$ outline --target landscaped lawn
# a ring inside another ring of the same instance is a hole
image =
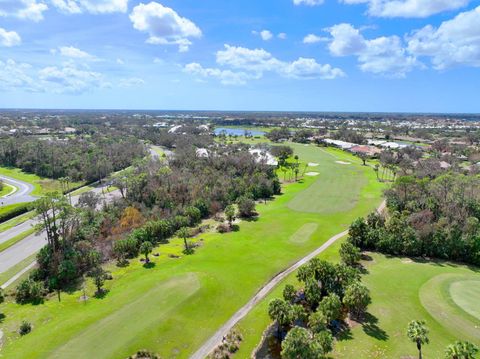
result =
[[[34,174],[26,173],[19,169],[15,168],[0,167],[0,174],[8,177],[32,184],[35,187],[31,195],[36,196],[41,196],[48,192],[57,191],[61,191],[62,189],[60,181],[56,180],[43,178],[38,176]],[[81,182],[74,182],[70,183],[71,187],[76,187],[82,184]]]
[[[354,157],[341,153],[353,165],[347,166],[336,163],[337,151],[301,146],[300,161],[320,163],[314,170],[321,173],[316,177],[306,177],[301,182],[285,185],[284,194],[272,201],[256,206],[260,215],[258,220],[240,222],[240,231],[222,235],[213,232],[200,235],[196,240],[200,246],[194,255],[180,258],[170,258],[168,254],[181,254],[183,240],[175,239],[157,249],[161,257],[153,257],[156,266],[146,270],[137,258],[126,268],[110,267],[114,280],[106,283],[109,293],[102,299],[90,298],[85,304],[78,299],[83,293],[81,289],[69,294],[63,294],[61,304],[54,296],[41,306],[21,306],[9,301],[0,307],[6,316],[3,324],[7,342],[2,354],[7,358],[42,358],[51,357],[86,358],[124,358],[140,349],[145,348],[158,352],[164,357],[187,358],[237,310],[249,300],[261,286],[277,273],[322,244],[329,238],[347,228],[354,219],[368,213],[380,204],[383,185],[376,181],[372,168],[361,166]],[[322,182],[328,193],[340,195],[345,189],[327,178],[352,172],[349,185],[356,181],[363,181],[364,185],[352,195],[355,205],[342,211],[323,213],[311,213],[291,209],[288,204],[316,181]],[[15,333],[21,321],[26,319],[33,323],[33,332],[21,338]],[[94,289],[90,280],[86,295],[93,296]]]
[[[11,193],[17,190],[17,188],[7,183],[3,183],[3,187],[0,191],[0,198],[10,194]]]

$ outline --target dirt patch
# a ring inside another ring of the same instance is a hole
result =
[[[405,259],[404,260],[403,258],[402,263],[407,264],[413,263],[413,261],[411,259],[407,258]]]
[[[351,163],[350,162],[340,161],[336,161],[337,164],[346,165],[350,165]]]

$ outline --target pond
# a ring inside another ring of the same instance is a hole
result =
[[[241,128],[226,128],[220,127],[215,129],[214,131],[216,135],[219,135],[223,133],[227,135],[236,136],[243,136],[245,135],[245,131],[248,131],[249,134],[253,136],[262,136],[266,133],[262,131],[252,130]]]

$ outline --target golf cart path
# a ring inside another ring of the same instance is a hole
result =
[[[5,176],[0,174],[0,179],[6,183],[18,189],[5,196],[0,199],[2,205],[4,206],[14,204],[27,202],[31,202],[37,199],[37,198],[31,195],[32,191],[34,190],[34,186],[32,184]]]
[[[274,277],[264,286],[240,309],[211,337],[189,358],[192,359],[205,359],[217,346],[221,344],[223,339],[238,322],[242,319],[262,300],[268,295],[270,291],[289,275],[303,265],[323,252],[338,240],[348,234],[348,229],[332,237],[321,246],[288,268],[278,274]],[[386,206],[386,202],[384,200],[377,209],[379,213],[383,212]]]

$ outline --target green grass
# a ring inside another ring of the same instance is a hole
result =
[[[26,173],[19,169],[15,168],[0,167],[0,174],[15,179],[32,184],[34,186],[34,190],[31,194],[34,196],[41,196],[48,192],[57,191],[61,191],[62,189],[61,183],[57,180],[43,178],[38,176],[34,174]],[[73,187],[81,185],[81,182],[75,182],[71,183],[72,188]]]
[[[352,156],[312,147],[302,147],[301,160],[309,161],[307,157],[316,158],[316,162],[322,164],[321,171],[337,172],[340,176],[348,167],[335,164],[336,155],[344,156],[360,171],[355,175],[368,178],[358,194],[356,205],[347,212],[328,213],[322,214],[292,211],[288,206],[291,200],[317,181],[325,181],[324,176],[305,178],[303,182],[285,185],[284,194],[272,201],[256,206],[260,215],[257,221],[241,222],[239,231],[226,234],[208,233],[200,235],[196,240],[199,245],[194,255],[170,259],[169,254],[181,254],[183,240],[173,239],[170,244],[160,246],[157,250],[161,255],[153,258],[155,266],[149,269],[144,268],[137,258],[126,268],[110,267],[115,280],[107,282],[108,293],[104,299],[91,298],[86,304],[78,300],[83,290],[62,294],[62,302],[58,303],[54,297],[41,306],[21,306],[9,301],[1,305],[0,310],[5,313],[4,330],[8,339],[2,354],[9,358],[40,358],[66,355],[70,358],[85,358],[85,352],[98,353],[95,358],[117,358],[126,357],[142,347],[157,351],[164,357],[187,358],[236,311],[250,299],[270,278],[322,244],[333,235],[347,228],[352,220],[371,211],[380,203],[383,185],[377,182],[371,168],[360,166]],[[19,325],[26,317],[35,327],[31,334],[21,338],[15,333]],[[317,224],[316,230],[309,229],[310,240],[292,240],[297,232],[309,224]],[[186,290],[183,285],[174,285],[175,278],[193,278],[197,279],[185,286],[196,289],[194,293]],[[344,189],[326,182],[332,192],[341,193]],[[87,295],[93,296],[94,288],[88,280]],[[155,293],[154,298],[144,297],[149,293]],[[104,340],[97,339],[101,331]],[[153,325],[149,317],[156,319]],[[132,326],[132,331],[123,329]],[[116,326],[109,326],[111,320]]]
[[[4,197],[17,190],[18,190],[17,187],[14,186],[7,183],[3,183],[3,187],[0,191],[0,198],[3,197]]]
[[[0,233],[5,231],[18,225],[36,216],[34,211],[30,211],[30,212],[20,215],[0,224]]]
[[[464,280],[458,281],[452,284],[449,291],[451,296],[453,300],[458,306],[471,315],[480,320],[480,300],[478,300],[480,297],[480,280],[477,276],[476,280]]]
[[[11,278],[29,265],[34,262],[36,258],[36,254],[32,255],[8,270],[8,271],[1,273],[0,274],[0,284],[2,284],[6,282]],[[14,283],[10,286],[13,288],[15,287],[16,283]],[[0,349],[0,359],[2,353]],[[29,274],[26,274],[22,277],[24,277]],[[18,279],[17,282],[18,284]]]
[[[24,239],[35,232],[35,231],[34,227],[23,232],[18,235],[13,237],[7,241],[2,243],[0,243],[0,252],[1,252],[9,248],[18,242]]]

